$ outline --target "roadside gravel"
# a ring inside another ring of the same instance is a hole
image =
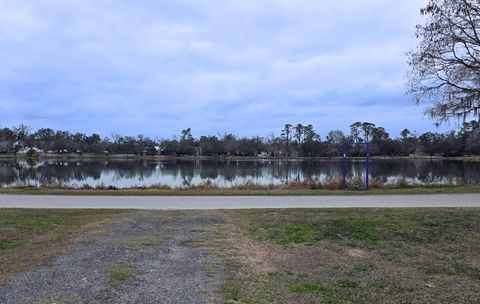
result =
[[[0,288],[0,303],[179,303],[217,303],[221,300],[217,292],[223,282],[223,270],[222,261],[197,245],[194,241],[201,237],[202,231],[224,221],[221,217],[181,214],[177,211],[163,212],[131,212],[105,227],[93,235],[85,237],[74,245],[72,250],[59,256],[52,261],[36,269],[18,274]]]

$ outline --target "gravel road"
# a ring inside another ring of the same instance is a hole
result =
[[[0,208],[95,208],[144,209],[172,210],[193,209],[234,209],[257,208],[365,208],[438,207],[480,207],[480,193],[472,193],[470,194],[436,194],[414,195],[343,195],[321,196],[75,196],[53,195],[0,195]]]
[[[223,222],[222,218],[203,216],[199,215],[190,217],[180,215],[176,212],[163,213],[153,212],[135,212],[116,220],[93,235],[80,240],[69,252],[62,254],[49,263],[33,270],[19,273],[0,288],[0,304],[17,303],[168,303],[216,303],[220,301],[217,292],[223,280],[221,261],[192,243],[201,235],[203,229],[208,228],[217,223]]]

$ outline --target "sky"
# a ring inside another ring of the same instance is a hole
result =
[[[190,126],[193,135],[234,133],[240,136],[278,134],[285,123],[313,124],[323,138],[330,129],[346,130],[354,121],[369,121],[386,128],[394,137],[405,127],[418,132],[447,130],[458,127],[456,123],[436,129],[432,120],[423,115],[424,107],[414,105],[412,98],[406,94],[406,52],[415,48],[417,42],[414,36],[415,25],[423,22],[418,11],[427,0],[261,0],[188,0],[133,0],[0,0],[0,125],[9,127],[23,123],[35,129],[43,127],[89,133],[134,135],[142,133],[154,137],[169,137]]]

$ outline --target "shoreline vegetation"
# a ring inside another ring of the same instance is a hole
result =
[[[210,180],[206,180],[196,185],[172,187],[168,185],[160,184],[145,186],[119,187],[101,184],[97,186],[85,184],[81,186],[70,186],[62,184],[18,185],[7,187],[0,187],[0,194],[30,194],[73,195],[179,195],[223,195],[227,196],[256,195],[353,195],[388,194],[469,193],[480,193],[480,185],[471,185],[459,183],[453,184],[411,184],[406,179],[400,178],[392,183],[387,183],[375,178],[370,179],[368,191],[364,189],[363,179],[359,178],[347,180],[347,190],[342,190],[342,178],[330,178],[321,182],[315,181],[291,182],[287,184],[261,184],[250,181],[229,186],[221,186]]]
[[[305,156],[291,157],[283,157],[277,156],[273,157],[267,156],[203,156],[181,155],[176,156],[164,155],[146,155],[124,154],[78,154],[74,153],[66,154],[43,154],[37,157],[29,157],[24,153],[8,153],[4,154],[0,154],[0,160],[60,160],[68,159],[69,160],[90,160],[94,159],[117,160],[153,160],[157,161],[168,160],[207,160],[230,161],[259,161],[263,160],[278,161],[290,161],[313,160],[342,160],[343,156],[321,157],[309,157]],[[369,156],[370,160],[439,160],[480,161],[480,155],[454,156],[441,156],[412,155],[408,156]],[[365,156],[348,156],[348,159],[355,160],[365,160]]]

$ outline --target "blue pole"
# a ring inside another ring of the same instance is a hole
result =
[[[367,142],[366,145],[366,164],[365,162],[366,170],[366,190],[369,190],[369,159],[370,149],[369,142]]]
[[[346,158],[347,148],[347,144],[345,143],[343,143],[342,152],[343,152],[342,169],[342,175],[343,177],[342,182],[343,190],[346,190],[347,188],[346,176],[347,172],[347,162]]]

